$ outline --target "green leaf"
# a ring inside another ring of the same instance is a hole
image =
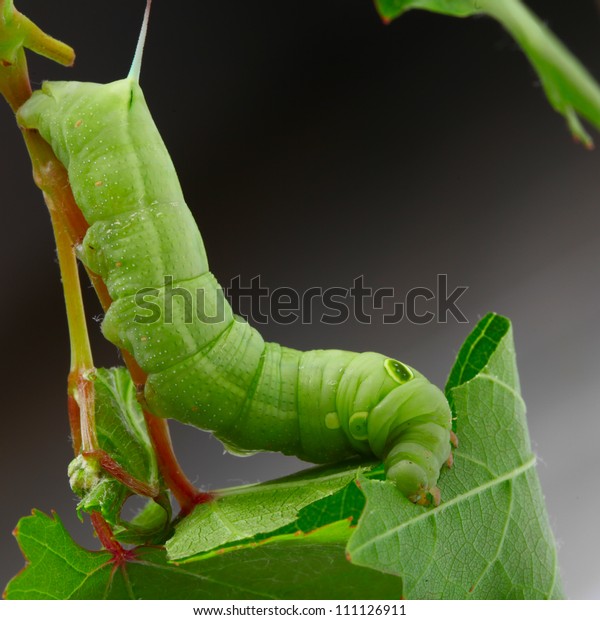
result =
[[[304,536],[287,535],[265,541],[250,548],[219,554],[180,566],[167,562],[164,549],[135,548],[129,561],[116,565],[110,553],[86,551],[75,544],[56,515],[51,517],[35,511],[33,515],[21,520],[15,533],[28,562],[27,567],[9,583],[4,595],[9,599],[179,599],[187,600],[218,599],[378,599],[399,598],[402,583],[395,577],[352,565],[345,558],[344,548],[351,531],[348,522],[339,522]]]
[[[69,473],[72,489],[82,498],[77,511],[90,513],[98,511],[111,525],[116,526],[115,532],[121,541],[137,544],[148,542],[163,542],[170,529],[169,522],[171,514],[168,498],[162,491],[157,460],[147,429],[142,410],[137,400],[135,387],[126,369],[122,368],[98,369],[95,374],[95,421],[99,447],[128,475],[152,489],[156,496],[156,505],[145,515],[136,517],[130,524],[121,518],[121,510],[126,500],[133,492],[102,468],[95,457],[90,458],[80,455],[70,464]]]
[[[137,400],[135,387],[126,368],[100,369],[96,371],[95,387],[96,401],[96,429],[100,447],[111,455],[129,474],[153,487],[159,487],[159,471],[151,440],[146,427],[142,410]]]
[[[510,321],[504,317],[490,312],[481,320],[462,346],[449,377],[445,389],[445,393],[455,416],[456,414],[454,402],[453,389],[472,379],[484,369],[493,353],[510,330]],[[514,358],[514,350],[505,347],[504,351],[509,358]],[[516,389],[518,389],[518,375],[514,373],[510,376],[517,382]],[[504,364],[507,368],[511,366],[510,359],[506,359]]]
[[[365,506],[365,496],[359,489],[354,478],[349,484],[338,491],[319,500],[308,504],[298,512],[298,516],[296,520],[287,524],[276,530],[262,534],[258,534],[246,540],[233,544],[237,547],[251,544],[265,539],[286,534],[309,533],[317,529],[342,520],[356,524]],[[383,464],[365,464],[354,472],[357,477],[360,473],[370,479],[374,478],[385,479]],[[324,476],[330,471],[331,467],[319,468]]]
[[[385,21],[389,21],[412,9],[422,9],[457,17],[465,17],[482,14],[487,14],[500,22],[519,44],[538,74],[550,103],[558,113],[564,116],[575,139],[590,147],[594,146],[592,139],[580,123],[578,115],[586,119],[600,130],[600,89],[594,79],[581,64],[537,17],[519,0],[375,0],[376,8]]]
[[[478,3],[473,0],[375,0],[375,4],[378,11],[382,18],[387,21],[397,18],[406,12],[412,9],[421,9],[453,16],[458,17],[466,17],[480,12],[480,9],[476,7]]]
[[[169,559],[180,560],[221,547],[242,541],[255,541],[257,536],[292,531],[308,531],[349,516],[350,507],[341,505],[339,495],[332,500],[335,507],[330,508],[322,503],[316,514],[304,516],[304,530],[298,522],[300,512],[305,508],[348,488],[353,483],[359,471],[356,462],[339,466],[312,468],[291,476],[266,483],[226,489],[218,492],[215,500],[205,504],[198,505],[192,513],[181,521],[176,527],[175,535],[167,543]]]
[[[461,350],[449,383],[457,417],[457,432],[461,444],[454,454],[454,467],[442,473],[439,483],[443,502],[435,508],[424,508],[411,504],[390,483],[363,479],[359,481],[367,499],[366,509],[348,546],[352,562],[403,577],[404,597],[457,599],[472,598],[561,598],[562,594],[554,540],[550,529],[526,426],[525,405],[520,394],[511,328],[508,320],[489,314],[482,320]]]
[[[131,521],[125,521],[121,519],[113,527],[113,533],[115,538],[122,543],[135,545],[146,544],[162,545],[174,533],[170,522],[171,510],[168,494],[158,496],[155,500],[148,500],[144,507],[137,513]]]

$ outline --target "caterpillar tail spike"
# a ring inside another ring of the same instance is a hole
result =
[[[138,41],[128,77],[138,82],[140,77],[143,57],[144,48],[146,40],[150,16],[152,0],[147,0],[141,29],[139,34]]]
[[[452,417],[445,395],[416,370],[385,355],[334,350],[299,351],[264,341],[259,332],[234,314],[208,264],[201,235],[186,203],[172,162],[150,113],[138,82],[149,4],[130,77],[107,84],[72,82],[46,82],[17,113],[23,127],[38,129],[67,169],[73,193],[89,227],[78,254],[89,270],[102,276],[113,302],[102,323],[103,334],[114,344],[130,353],[148,377],[143,398],[154,415],[170,418],[213,432],[231,452],[277,451],[316,463],[335,463],[358,454],[382,458],[388,479],[413,501],[439,502],[437,483],[440,471],[450,457]],[[193,299],[202,301],[193,313]]]

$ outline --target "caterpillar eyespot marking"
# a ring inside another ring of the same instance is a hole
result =
[[[235,316],[209,266],[200,232],[185,202],[175,169],[150,113],[138,82],[142,48],[139,44],[129,77],[107,84],[79,82],[46,82],[18,112],[21,126],[39,131],[68,171],[74,197],[89,227],[78,254],[87,268],[101,277],[113,301],[103,320],[102,329],[108,340],[131,354],[148,377],[139,397],[154,415],[175,419],[213,432],[231,452],[241,454],[262,450],[277,451],[316,463],[333,463],[360,454],[383,459],[387,478],[416,503],[439,502],[438,476],[443,465],[451,462],[451,444],[456,445],[449,405],[443,393],[416,370],[397,360],[374,352],[358,353],[340,350],[300,351],[264,341],[257,330]],[[157,305],[168,296],[166,277],[171,286],[195,299],[201,290],[204,315],[193,314],[192,319],[175,311],[169,321],[161,312],[153,322],[138,321],[137,292],[155,290]]]
[[[413,374],[409,367],[402,363],[396,360],[390,358],[385,361],[384,365],[390,377],[396,381],[401,384],[405,383],[413,378]]]

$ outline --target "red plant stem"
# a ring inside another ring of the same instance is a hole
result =
[[[137,387],[139,400],[143,410],[145,419],[154,448],[160,471],[167,486],[171,491],[179,504],[182,514],[188,514],[198,504],[205,503],[214,498],[212,494],[199,491],[190,481],[184,473],[175,455],[170,435],[168,424],[166,420],[152,415],[148,410],[143,395],[143,391],[147,378],[146,373],[142,370],[129,352],[122,350],[123,358],[133,380]]]
[[[105,471],[137,494],[152,498],[158,497],[160,490],[147,484],[131,475],[116,461],[104,450],[99,449],[91,452],[81,452],[85,458],[92,458],[96,460]]]
[[[80,449],[83,453],[95,451],[99,449],[99,444],[96,431],[95,418],[95,390],[93,381],[89,377],[89,371],[78,368],[69,374],[68,385],[69,396],[73,397],[72,390],[77,395],[80,414],[79,416],[80,428]]]
[[[99,512],[93,512],[91,515],[92,524],[100,542],[104,548],[112,554],[112,562],[117,568],[127,562],[135,559],[135,550],[125,550],[119,542],[115,539],[111,528]]]
[[[91,520],[95,530],[101,543],[104,548],[113,553],[119,552],[122,548],[121,546],[114,538],[112,530],[99,512],[93,512],[91,515]]]
[[[73,450],[76,457],[81,451],[81,447],[82,441],[80,419],[80,408],[74,396],[68,393],[68,410],[69,420]]]
[[[182,515],[188,514],[196,505],[209,502],[214,498],[213,494],[199,491],[184,474],[174,454],[167,421],[152,415],[144,409],[144,414],[150,433],[158,460],[158,465],[168,487],[171,491],[179,504]]]
[[[3,65],[0,86],[0,90],[14,112],[30,97],[32,93],[24,51],[22,49],[17,52],[16,61],[11,65]]]

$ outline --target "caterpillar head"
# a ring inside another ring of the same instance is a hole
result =
[[[432,384],[421,374],[395,360],[385,360],[386,369],[390,375],[394,374],[398,385],[387,394],[371,411],[368,418],[368,439],[373,453],[384,460],[387,478],[391,481],[408,497],[414,501],[422,500],[427,494],[436,495],[436,485],[441,468],[448,459],[451,451],[450,436],[452,424],[451,411],[446,398],[442,391]]]

